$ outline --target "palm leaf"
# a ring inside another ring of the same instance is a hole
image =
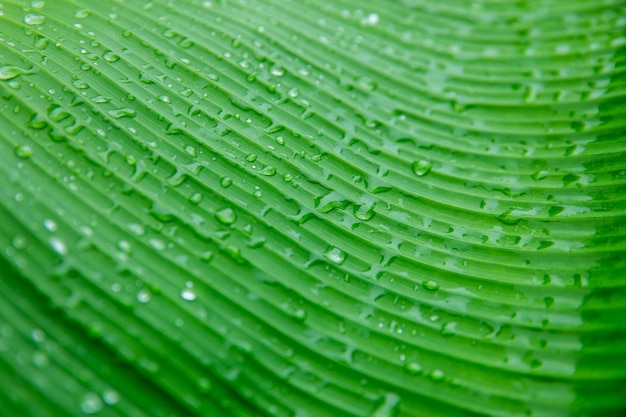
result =
[[[370,1],[10,1],[0,4],[0,382],[0,416],[50,417],[95,414],[103,416],[620,416],[626,408],[626,216],[626,124],[623,117],[626,10],[623,1]]]

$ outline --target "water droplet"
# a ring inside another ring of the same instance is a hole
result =
[[[194,205],[198,205],[202,199],[202,194],[198,193],[193,193],[188,199],[189,202]]]
[[[88,17],[90,14],[88,10],[84,9],[79,9],[74,13],[74,17],[81,19]]]
[[[404,369],[408,374],[413,375],[419,375],[423,373],[423,368],[418,363],[414,362],[408,362],[404,367]]]
[[[85,81],[78,79],[73,81],[72,80],[72,84],[78,89],[84,90],[89,88],[89,86]]]
[[[338,248],[333,246],[331,246],[324,254],[327,259],[336,264],[341,264],[346,260],[347,256],[345,252]]]
[[[67,245],[66,245],[64,241],[58,238],[54,237],[49,239],[49,243],[54,252],[62,256],[67,255],[68,251]]]
[[[139,291],[137,295],[137,301],[143,304],[148,303],[151,299],[152,296],[150,292],[146,289],[143,289]]]
[[[372,26],[376,25],[379,21],[379,15],[375,13],[372,13],[362,19],[361,20],[361,24],[365,26]]]
[[[80,405],[80,408],[83,413],[89,415],[94,414],[98,412],[103,408],[103,404],[99,396],[93,392],[89,392],[84,396]]]
[[[194,158],[197,157],[197,151],[195,147],[191,146],[186,146],[185,149],[184,149],[187,154]]]
[[[427,174],[431,171],[432,166],[430,162],[425,160],[421,160],[419,161],[415,161],[412,165],[412,169],[414,174],[418,176],[423,176]]]
[[[437,282],[430,280],[423,282],[423,286],[426,290],[431,291],[437,291],[439,288],[439,286]]]
[[[279,66],[274,66],[270,71],[271,75],[278,77],[280,77],[284,76],[285,72],[285,69]]]
[[[120,398],[118,392],[114,390],[109,388],[104,391],[102,395],[102,398],[105,404],[112,406],[118,403]]]
[[[230,177],[223,177],[220,182],[220,185],[224,188],[228,188],[231,184],[232,186],[233,181]]]
[[[375,213],[373,205],[362,205],[358,206],[355,206],[354,211],[354,215],[357,219],[365,221],[367,221],[374,217]]]
[[[300,322],[304,322],[307,316],[307,311],[301,308],[297,308],[293,313],[293,316],[296,320]]]
[[[57,225],[55,221],[51,219],[46,219],[45,221],[44,219],[43,225],[46,230],[50,232],[53,232],[57,230]]]
[[[120,60],[120,56],[111,51],[108,51],[103,54],[103,59],[108,62],[111,63],[112,63],[116,62]]]
[[[45,368],[49,363],[49,359],[47,355],[44,353],[38,351],[34,353],[32,357],[32,361],[35,366],[39,368]]]
[[[111,117],[115,119],[119,119],[125,117],[134,118],[136,115],[136,111],[132,109],[128,108],[123,108],[121,109],[116,109],[107,111],[107,112]]]
[[[262,175],[267,176],[272,176],[276,174],[276,168],[270,165],[269,165],[265,167],[260,171],[261,176]]]
[[[188,301],[192,301],[196,300],[197,296],[196,292],[191,288],[186,288],[181,291],[180,295],[183,300]]]
[[[14,152],[17,157],[27,159],[25,158],[29,158],[32,154],[32,148],[28,145],[21,145],[17,147],[16,147]]]
[[[35,329],[31,332],[31,336],[34,341],[38,343],[42,343],[46,338],[46,336],[44,332],[40,329]]]
[[[45,20],[45,16],[44,16],[37,14],[26,14],[24,17],[24,22],[29,25],[39,25],[43,24]]]
[[[0,68],[0,80],[10,80],[17,77],[23,73],[23,72],[20,68],[13,66],[3,66],[1,67]]]
[[[234,211],[230,208],[226,208],[219,211],[215,214],[216,219],[221,223],[227,225],[234,223],[236,219],[236,215]]]
[[[444,381],[446,377],[444,372],[442,370],[438,369],[433,369],[433,370],[429,372],[428,376],[432,381],[436,382],[440,382]]]
[[[129,242],[125,240],[120,240],[117,245],[118,249],[122,252],[128,254],[131,252],[131,246]]]
[[[101,96],[96,96],[91,99],[92,101],[93,102],[97,104],[102,104],[107,103],[111,101],[111,98],[103,96],[99,95]]]

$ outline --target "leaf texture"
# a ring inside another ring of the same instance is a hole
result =
[[[169,1],[4,1],[0,10],[0,416],[50,417],[65,416],[401,416],[622,416],[626,409],[626,123],[625,118],[626,6],[622,0],[572,1],[310,1],[275,0]]]

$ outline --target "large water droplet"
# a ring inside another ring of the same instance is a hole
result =
[[[17,67],[13,66],[3,66],[1,67],[0,68],[0,80],[10,80],[17,77],[23,73],[21,69]]]

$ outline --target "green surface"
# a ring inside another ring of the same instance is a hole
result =
[[[469,416],[622,417],[626,409],[626,2],[617,0],[439,1],[322,0],[122,1],[1,0],[0,11],[0,417],[144,416],[443,417]]]

